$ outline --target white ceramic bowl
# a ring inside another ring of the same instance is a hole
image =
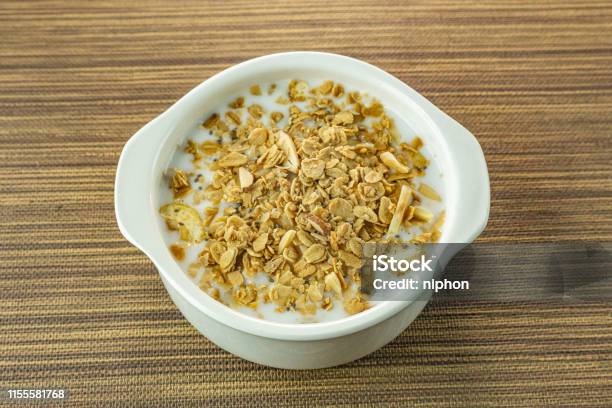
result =
[[[488,172],[484,156],[479,144],[471,133],[397,78],[365,62],[339,55],[314,52],[290,52],[255,58],[227,69],[203,82],[159,116],[139,130],[125,145],[118,164],[115,187],[115,209],[119,228],[126,239],[145,253],[154,263],[171,298],[189,322],[214,343],[232,353],[251,361],[275,367],[300,369],[328,367],[349,362],[371,353],[396,337],[412,322],[425,306],[426,301],[402,302],[384,302],[362,313],[331,322],[302,324],[284,324],[257,319],[231,309],[212,299],[192,283],[171,255],[163,240],[158,216],[160,180],[177,146],[184,140],[187,131],[197,121],[202,119],[205,107],[217,107],[216,101],[253,84],[289,78],[327,78],[351,84],[351,88],[366,91],[403,118],[424,141],[429,150],[433,151],[444,176],[446,217],[441,242],[471,243],[483,230],[488,219],[490,200]]]

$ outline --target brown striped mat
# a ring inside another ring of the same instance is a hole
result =
[[[434,302],[398,339],[372,355],[346,366],[310,372],[281,371],[256,365],[227,354],[196,333],[172,305],[151,263],[119,235],[113,212],[113,179],[119,152],[131,135],[191,88],[214,73],[251,57],[287,50],[321,50],[349,55],[368,61],[396,75],[469,128],[481,142],[491,170],[492,214],[482,241],[612,240],[612,4],[608,1],[475,1],[433,0],[365,2],[301,1],[148,2],[142,1],[1,1],[0,7],[0,388],[62,387],[70,391],[69,407],[100,403],[135,406],[303,406],[332,405],[365,406],[403,405],[444,406],[612,406],[612,309],[609,304],[466,303],[461,305]]]

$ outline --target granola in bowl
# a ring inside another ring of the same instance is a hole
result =
[[[172,254],[203,291],[224,304],[268,319],[289,321],[278,316],[301,316],[303,321],[323,321],[361,312],[372,306],[360,290],[360,270],[364,262],[362,248],[365,243],[393,240],[433,243],[439,239],[444,218],[440,192],[424,181],[431,168],[420,137],[401,138],[394,121],[380,101],[328,79],[312,87],[303,80],[291,80],[283,83],[255,85],[204,119],[200,132],[186,140],[167,174],[168,195],[159,212],[166,224]]]

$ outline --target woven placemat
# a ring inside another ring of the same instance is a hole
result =
[[[485,303],[447,304],[434,301],[397,340],[369,356],[346,366],[316,371],[292,371],[273,369],[246,362],[221,350],[195,331],[181,316],[168,297],[151,262],[121,237],[114,219],[113,188],[115,167],[123,145],[133,133],[198,83],[226,67],[252,57],[287,50],[319,50],[346,54],[374,64],[401,78],[471,130],[482,144],[491,173],[492,215],[481,241],[612,240],[612,8],[609,2],[436,1],[268,2],[73,2],[59,1],[2,1],[0,9],[0,387],[69,389],[68,405],[108,403],[136,406],[224,406],[406,405],[418,402],[425,406],[612,406],[612,309],[608,303]]]

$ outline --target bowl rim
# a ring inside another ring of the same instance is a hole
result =
[[[457,170],[467,174],[467,179],[458,188],[469,189],[471,196],[470,203],[461,204],[465,211],[473,215],[468,227],[458,228],[451,242],[471,243],[484,229],[488,219],[490,203],[490,190],[487,166],[482,149],[472,134],[399,79],[377,67],[357,59],[341,55],[321,52],[299,51],[273,54],[248,60],[223,70],[201,83],[181,98],[168,109],[141,129],[126,143],[119,160],[115,183],[115,212],[120,231],[130,242],[141,250],[152,260],[166,284],[201,312],[221,323],[237,330],[263,337],[285,340],[304,341],[328,339],[348,335],[375,325],[395,315],[411,303],[407,301],[387,301],[358,314],[327,322],[298,324],[292,323],[282,323],[255,318],[235,310],[216,301],[202,291],[190,280],[170,255],[164,244],[165,251],[159,251],[159,245],[142,224],[151,213],[139,214],[126,204],[146,203],[153,214],[157,214],[153,194],[159,180],[153,176],[150,181],[137,188],[138,177],[128,173],[142,170],[142,165],[155,167],[160,160],[161,148],[170,130],[179,119],[185,106],[192,104],[205,93],[227,81],[231,82],[253,69],[263,69],[270,64],[308,64],[314,67],[330,66],[359,71],[368,75],[368,79],[390,88],[399,93],[413,109],[418,109],[422,119],[428,122],[428,126],[438,132],[446,146],[437,146],[446,149],[449,155],[467,155]],[[153,160],[143,160],[147,149]],[[444,137],[448,132],[453,132],[453,138]]]

